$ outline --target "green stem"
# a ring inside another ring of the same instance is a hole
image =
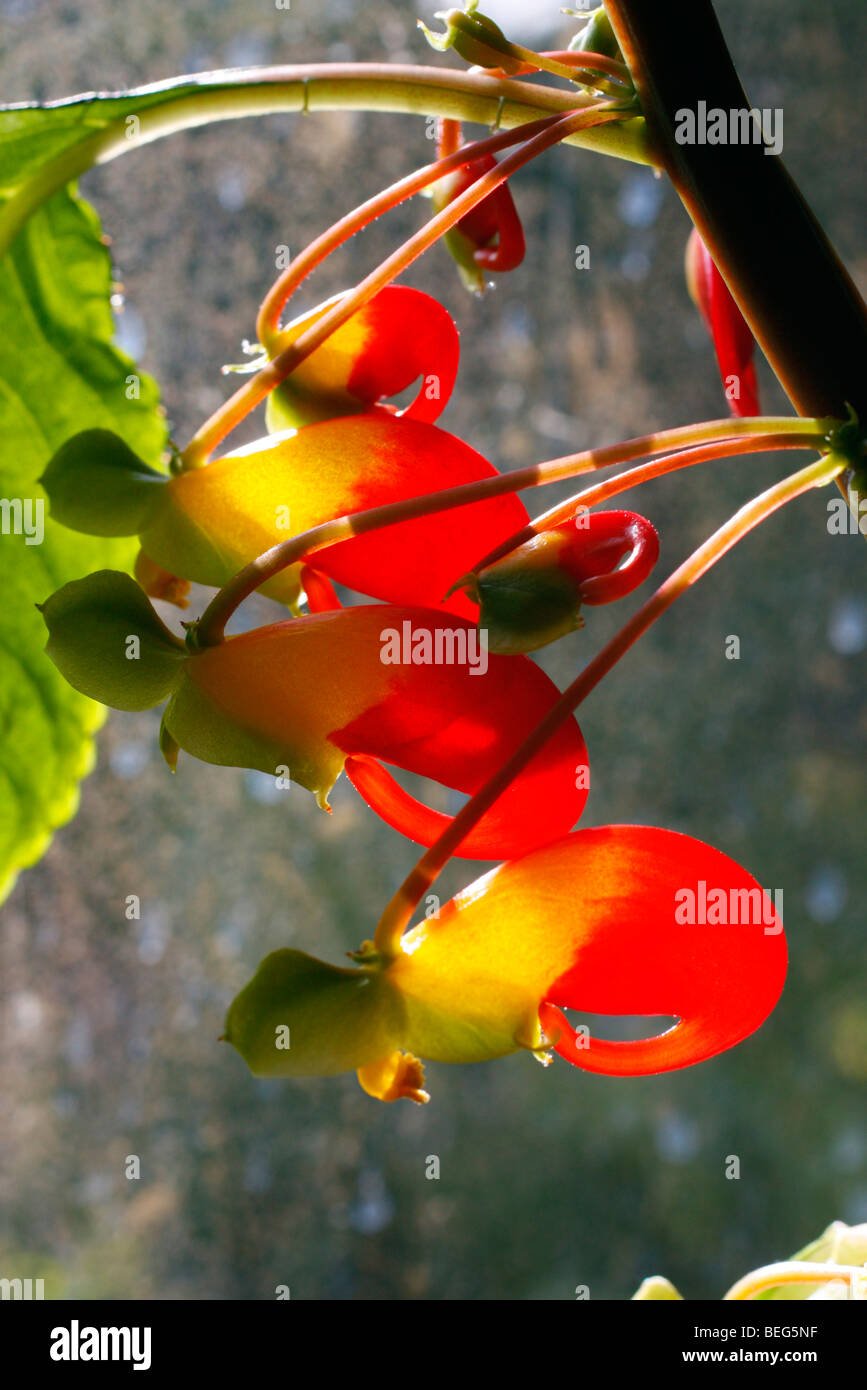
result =
[[[821,447],[825,442],[824,422],[771,417],[754,419],[723,420],[676,428],[540,463],[530,467],[331,519],[276,545],[243,568],[217,592],[198,622],[188,630],[188,644],[197,649],[222,643],[227,622],[245,599],[283,570],[332,545],[370,531],[532,487],[542,486],[648,455],[673,449],[684,450],[664,460],[651,476],[686,466],[686,447],[699,440],[717,448],[715,455],[704,449],[701,458],[693,457],[692,463],[721,454],[731,440],[746,437],[749,452],[773,448]]]
[[[170,94],[156,104],[153,87],[99,96],[84,94],[51,106],[85,106],[91,120],[114,101],[122,108],[117,117],[43,165],[0,209],[0,255],[4,254],[31,213],[54,193],[90,169],[165,136],[219,121],[286,112],[308,112],[332,110],[377,111],[447,117],[509,129],[549,115],[567,112],[595,100],[588,95],[475,73],[435,67],[370,63],[294,65],[242,70],[231,79],[218,72],[182,77],[164,87]],[[651,163],[643,118],[637,117],[613,127],[574,132],[564,143],[593,148],[639,164]],[[137,113],[129,101],[139,95],[144,103]],[[136,130],[127,123],[130,114],[138,118]]]
[[[420,900],[465,838],[508,786],[628,650],[673,603],[717,563],[735,544],[782,506],[807,491],[832,481],[846,466],[846,461],[834,455],[827,455],[777,483],[743,507],[687,558],[637,611],[564,692],[529,737],[453,819],[434,845],[424,854],[388,904],[375,932],[374,945],[384,961],[392,959],[400,952],[400,941]]]

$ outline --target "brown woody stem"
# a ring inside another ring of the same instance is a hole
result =
[[[663,9],[644,0],[605,0],[606,8],[638,91],[656,160],[670,178],[785,391],[800,414],[845,417],[850,404],[862,422],[867,423],[867,308],[835,251],[779,157],[767,153],[763,143],[681,144],[676,138],[679,113],[718,109],[728,112],[750,109],[710,0],[669,0]]]

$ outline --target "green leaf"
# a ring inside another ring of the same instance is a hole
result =
[[[45,627],[36,606],[67,582],[104,567],[129,568],[135,556],[134,542],[98,540],[67,530],[51,518],[38,481],[52,456],[71,436],[86,428],[112,429],[141,457],[156,466],[167,441],[155,384],[111,344],[114,330],[110,307],[111,265],[96,215],[88,205],[66,190],[55,194],[31,216],[0,264],[0,315],[5,329],[0,339],[0,498],[22,506],[3,510],[0,540],[0,720],[4,735],[0,752],[0,896],[11,887],[16,871],[33,863],[45,849],[54,830],[75,814],[78,782],[93,766],[92,736],[104,717],[103,709],[71,688],[45,654]],[[10,113],[0,114],[0,151],[16,158],[18,171],[31,169],[47,150],[70,137],[67,127],[44,131],[48,146],[34,144],[48,113]],[[45,538],[23,534],[29,506],[34,523],[42,505]]]

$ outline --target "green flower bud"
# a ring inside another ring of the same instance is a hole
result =
[[[489,651],[509,655],[535,650],[584,625],[580,611],[583,604],[599,605],[623,598],[647,577],[658,559],[659,543],[655,529],[647,519],[625,510],[591,513],[584,509],[573,518],[544,528],[506,554],[460,579],[454,588],[464,588],[480,606],[479,627],[486,632]]]
[[[497,25],[490,18],[477,13],[478,0],[470,0],[464,10],[452,9],[435,13],[437,18],[442,19],[447,28],[443,34],[435,34],[419,19],[418,24],[430,45],[443,53],[452,47],[466,61],[481,67],[500,69],[507,73],[523,71],[525,57],[510,43]]]
[[[623,63],[624,57],[605,8],[601,7],[594,11],[588,23],[573,37],[568,46],[570,51],[594,53]],[[596,89],[606,91],[611,88],[603,73],[596,69],[575,69],[574,80]],[[566,13],[579,13],[571,10]]]
[[[572,577],[550,560],[555,547],[550,536],[535,538],[477,574],[468,576],[464,584],[467,594],[480,605],[479,628],[487,633],[487,649],[495,654],[512,655],[536,650],[583,626],[585,622],[580,614],[581,601]]]
[[[568,46],[570,51],[578,51],[591,52],[623,62],[623,56],[609,17],[604,7],[600,6],[593,13],[586,25],[574,35]],[[574,11],[564,11],[568,13],[581,13]]]

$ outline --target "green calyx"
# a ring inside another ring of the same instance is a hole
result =
[[[113,537],[137,535],[151,522],[162,498],[162,489],[168,481],[167,476],[142,461],[117,434],[101,429],[92,429],[76,434],[55,453],[40,480],[49,498],[52,519],[71,529],[90,535]]]
[[[623,54],[606,11],[602,6],[593,12],[587,24],[573,37],[568,46],[569,51],[593,53],[617,61],[626,66]],[[622,84],[614,83],[597,69],[575,69],[573,80],[598,91],[623,94]],[[578,10],[565,12],[578,15]]]
[[[867,438],[858,417],[851,404],[847,403],[848,418],[843,422],[835,421],[829,429],[827,437],[829,452],[846,460],[848,466],[847,487],[849,494],[854,494],[856,511],[860,499],[867,495]]]
[[[509,556],[477,574],[472,574],[459,584],[480,607],[478,624],[480,631],[486,632],[488,650],[493,654],[512,655],[534,651],[583,626],[580,597],[574,583],[564,571],[555,566],[544,569],[525,567],[519,551],[516,560]]]
[[[484,270],[475,259],[475,244],[461,232],[458,226],[451,228],[443,238],[445,245],[456,265],[461,282],[467,291],[477,297],[482,296],[491,285]]]
[[[248,985],[237,996],[228,1010],[224,1037],[240,1053],[255,1076],[274,1077],[334,1075],[367,1066],[401,1047],[405,1017],[400,993],[378,967],[339,968],[296,950],[282,949],[267,956]]]
[[[112,707],[133,712],[153,708],[169,695],[184,667],[186,656],[184,644],[163,624],[138,584],[127,574],[106,569],[64,586],[39,606],[49,632],[46,653],[67,681],[81,693]]]
[[[325,1076],[364,1069],[408,1049],[411,1056],[445,1062],[474,1062],[505,1056],[522,1048],[541,1052],[543,1044],[535,1003],[521,997],[509,1008],[484,996],[468,1005],[466,998],[442,998],[441,981],[418,968],[418,960],[402,953],[387,963],[368,941],[350,957],[357,962],[356,968],[340,968],[296,950],[282,949],[267,956],[252,979],[229,1006],[224,1036],[239,1052],[255,1075],[278,1077]]]

